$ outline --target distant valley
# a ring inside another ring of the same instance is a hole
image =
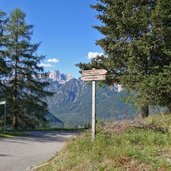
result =
[[[73,78],[70,74],[62,74],[58,71],[53,71],[48,73],[48,77],[45,79],[50,82],[50,86],[46,88],[55,93],[53,97],[48,97],[46,100],[48,104],[49,112],[65,123],[69,125],[83,125],[87,123],[90,123],[91,119],[91,85],[83,82],[82,80]],[[123,101],[123,97],[126,95],[124,91],[119,92],[115,86],[110,87],[104,86],[106,87],[101,87],[97,86],[97,96],[96,100],[97,108],[97,120],[118,120],[123,119],[134,118],[136,114],[136,111],[131,104],[125,104]]]

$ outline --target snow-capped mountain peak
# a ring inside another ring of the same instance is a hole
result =
[[[74,78],[74,77],[69,74],[60,73],[59,71],[55,70],[53,71],[48,72],[48,76],[51,80],[56,81],[61,84],[64,84],[70,80]]]

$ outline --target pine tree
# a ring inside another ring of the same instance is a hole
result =
[[[6,30],[5,26],[7,22],[7,20],[6,13],[2,11],[0,11],[0,99],[3,98],[4,98],[4,93],[6,89],[6,88],[3,82],[4,82],[4,78],[7,74],[9,70],[8,66],[7,68],[6,59],[7,58],[6,49],[7,43],[5,35]]]
[[[10,61],[9,66],[11,69],[10,78],[8,83],[9,87],[8,86],[9,90],[7,95],[11,110],[9,111],[10,115],[10,121],[14,129],[23,128],[32,128],[38,126],[41,121],[46,121],[42,114],[47,111],[47,104],[43,101],[43,97],[47,96],[52,94],[44,90],[48,83],[43,81],[39,80],[39,75],[43,72],[43,68],[39,65],[41,60],[44,59],[44,56],[40,56],[36,54],[39,44],[35,44],[31,43],[31,37],[33,33],[33,25],[27,25],[25,21],[25,14],[19,9],[15,9],[10,15],[9,21],[7,26],[8,34],[8,52],[9,56],[8,57]]]
[[[152,28],[151,34],[152,40],[154,45],[152,50],[151,51],[151,57],[153,60],[153,66],[152,68],[153,72],[147,79],[148,84],[146,90],[149,95],[150,93],[150,100],[153,104],[163,106],[167,106],[169,110],[170,114],[171,112],[171,60],[171,4],[169,0],[158,0],[154,9],[152,12],[151,18]]]
[[[107,84],[118,83],[130,91],[135,91],[136,101],[141,109],[141,113],[143,117],[149,116],[148,105],[150,104],[154,105],[159,104],[162,98],[162,105],[166,105],[170,103],[170,96],[167,88],[170,87],[170,80],[169,76],[170,72],[171,57],[170,52],[170,23],[171,5],[169,0],[129,0],[131,1],[123,0],[99,0],[100,3],[98,3],[92,7],[96,9],[99,13],[97,17],[104,25],[94,27],[105,37],[97,41],[97,45],[100,45],[104,51],[105,55],[106,56],[98,57],[88,64],[79,63],[79,68],[84,69],[94,67],[108,69]],[[164,87],[160,86],[156,87],[156,82],[160,82],[159,84],[163,83],[161,80],[167,75],[168,81],[164,83]],[[163,93],[160,92],[162,87]]]

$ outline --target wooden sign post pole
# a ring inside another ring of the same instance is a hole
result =
[[[80,78],[84,81],[92,81],[92,140],[96,139],[95,138],[96,132],[96,81],[99,81],[106,80],[106,75],[104,75],[108,72],[104,69],[97,69],[93,68],[92,70],[82,70],[82,78]]]
[[[96,81],[92,81],[92,140],[96,139],[95,138],[96,132]]]

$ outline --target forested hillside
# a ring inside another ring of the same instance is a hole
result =
[[[51,97],[47,98],[49,111],[56,116],[69,124],[75,125],[84,124],[90,122],[91,118],[91,104],[92,106],[91,97],[92,92],[91,88],[91,84],[84,83],[84,82],[79,79],[71,79],[71,80],[62,85],[57,89],[56,88],[56,92],[53,97]],[[126,95],[125,91],[119,92],[118,92],[116,87],[114,86],[109,87],[105,86],[100,87],[99,85],[97,88],[97,119],[104,120],[112,120],[121,119],[132,118],[136,115],[136,111],[133,107],[132,105],[124,103],[124,98]]]

